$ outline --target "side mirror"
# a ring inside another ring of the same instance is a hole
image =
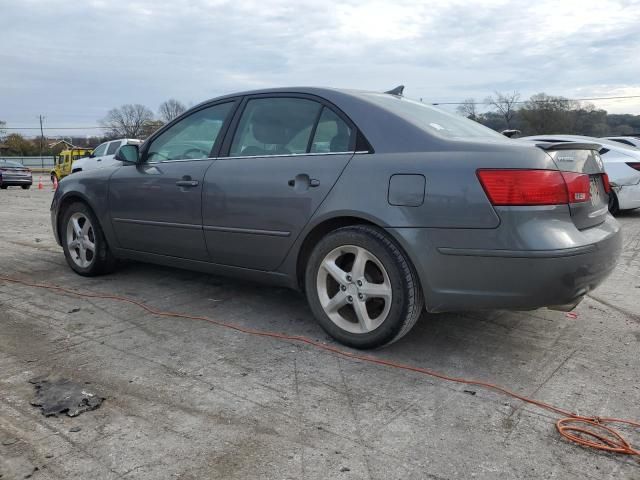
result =
[[[95,156],[96,155],[92,152],[89,156],[89,158],[94,158]]]
[[[121,161],[125,164],[137,164],[139,161],[139,150],[138,145],[131,144],[127,144],[120,147],[115,156],[115,160]]]

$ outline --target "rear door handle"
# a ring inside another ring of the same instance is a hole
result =
[[[176,185],[180,187],[194,187],[198,186],[199,182],[196,180],[181,180],[176,182]]]
[[[317,179],[312,179],[306,174],[298,174],[295,178],[288,181],[288,185],[291,187],[296,187],[298,186],[303,188],[308,187],[316,187],[320,186],[320,181]]]

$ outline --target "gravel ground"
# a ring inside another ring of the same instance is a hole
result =
[[[394,479],[521,478],[640,479],[640,464],[633,459],[585,450],[561,439],[555,431],[553,415],[491,392],[342,358],[301,345],[244,335],[202,322],[153,316],[132,305],[107,300],[83,299],[0,281],[0,478],[181,479],[303,479]],[[625,232],[624,252],[613,275],[576,309],[577,319],[553,311],[514,312],[498,311],[424,315],[411,333],[389,348],[372,352],[374,356],[491,382],[583,414],[640,419],[640,214],[640,210],[619,217]],[[48,209],[52,194],[49,189],[24,191],[12,188],[0,192],[0,274],[94,292],[119,294],[145,302],[154,307],[207,316],[244,326],[301,335],[332,344],[313,319],[303,297],[295,292],[164,267],[129,263],[110,276],[88,279],[72,274],[51,234]],[[32,404],[36,392],[29,380],[39,377],[74,379],[106,399],[98,409],[75,416],[44,417]],[[640,432],[630,432],[630,437],[640,444]]]

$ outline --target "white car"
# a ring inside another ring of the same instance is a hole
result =
[[[600,151],[600,155],[603,161],[605,170],[609,178],[612,188],[612,194],[609,201],[609,210],[614,214],[621,210],[640,208],[640,149],[629,145],[608,139],[574,135],[538,135],[520,138],[517,140],[540,142],[571,142],[594,143],[599,144],[603,147]]]
[[[100,144],[89,157],[84,157],[73,162],[72,167],[72,173],[102,168],[119,166],[123,163],[115,159],[115,156],[120,147],[127,144],[134,144],[138,145],[142,143],[142,140],[132,139],[118,139]]]
[[[640,149],[640,137],[630,136],[614,136],[610,137],[603,137],[603,139],[608,140],[614,141],[619,143],[635,147]]]

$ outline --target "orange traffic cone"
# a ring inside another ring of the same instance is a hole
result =
[[[42,190],[43,188],[42,180],[41,176],[39,176],[38,187],[39,190]]]
[[[53,183],[53,190],[56,191],[58,187],[58,181],[57,176],[54,176]]]

